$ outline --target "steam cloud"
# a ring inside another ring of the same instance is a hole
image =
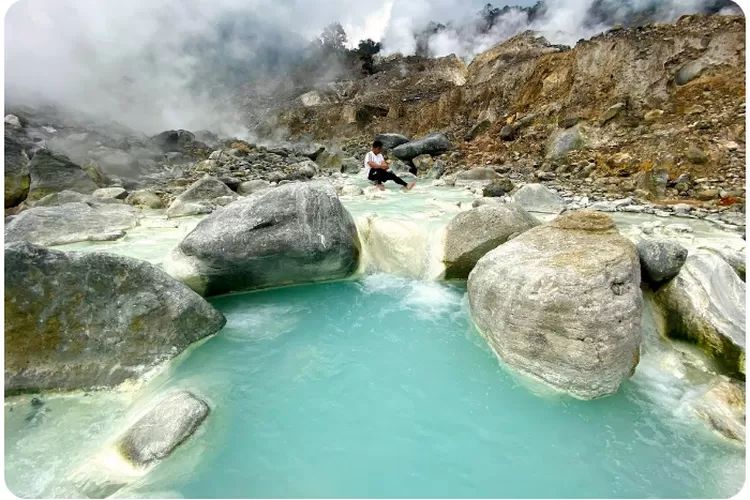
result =
[[[683,13],[705,12],[731,2],[719,0],[547,0],[545,13],[532,19],[521,8],[506,9],[489,29],[480,27],[477,15],[487,0],[413,0],[405,3],[392,0],[331,0],[312,2],[301,0],[130,0],[121,2],[94,0],[20,0],[6,13],[5,37],[6,104],[54,103],[152,134],[170,128],[209,129],[224,135],[245,136],[244,124],[236,106],[222,98],[239,85],[275,77],[279,78],[301,58],[305,47],[328,23],[340,21],[348,33],[350,46],[367,37],[383,42],[384,54],[399,52],[408,55],[417,51],[417,35],[432,21],[447,23],[446,28],[427,37],[430,55],[439,56],[454,53],[468,59],[503,40],[526,29],[538,30],[553,43],[571,44],[624,21],[635,12],[648,10],[656,19],[671,22]],[[591,16],[592,6],[607,15],[601,20]],[[512,2],[531,7],[530,0]]]

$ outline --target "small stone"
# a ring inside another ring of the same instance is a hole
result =
[[[499,135],[502,140],[507,141],[513,141],[516,136],[516,131],[517,131],[515,126],[511,124],[506,124],[501,130]]]
[[[626,107],[625,103],[617,103],[606,110],[600,117],[600,122],[602,125],[614,118]]]
[[[648,112],[644,115],[644,120],[647,122],[653,122],[659,119],[663,116],[664,112],[664,111],[659,109],[655,109]]]
[[[686,114],[691,115],[696,115],[705,113],[706,109],[704,106],[700,105],[694,105],[686,111]]]
[[[580,122],[580,118],[576,116],[571,116],[573,117],[567,117],[558,121],[558,126],[559,128],[564,129],[570,128],[574,126]]]
[[[696,147],[691,147],[686,151],[686,156],[691,163],[699,164],[703,164],[708,161],[708,157],[703,151]]]

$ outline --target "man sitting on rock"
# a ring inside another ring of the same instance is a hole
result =
[[[416,183],[412,182],[407,184],[404,180],[397,176],[392,172],[388,170],[388,164],[385,160],[382,154],[382,149],[383,145],[381,141],[377,140],[373,142],[372,150],[366,154],[364,161],[365,173],[367,179],[374,182],[377,189],[383,191],[385,190],[383,183],[389,180],[393,181],[409,190],[413,188]]]

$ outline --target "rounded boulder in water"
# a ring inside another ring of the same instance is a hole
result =
[[[588,211],[578,211],[560,216],[551,223],[531,229],[488,253],[478,261],[468,278],[468,292],[472,318],[497,355],[513,369],[580,399],[592,399],[615,393],[621,384],[633,373],[638,362],[641,333],[642,299],[640,287],[640,267],[638,253],[634,245],[615,230],[613,220],[604,214]]]
[[[201,294],[209,295],[319,281],[339,279],[349,276],[357,269],[361,247],[354,221],[340,202],[334,188],[326,183],[314,181],[303,183],[290,183],[274,189],[265,189],[232,203],[202,220],[171,253],[164,264],[165,270]]]

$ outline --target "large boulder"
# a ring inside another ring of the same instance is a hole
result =
[[[20,142],[14,139],[11,134],[5,132],[4,166],[5,170],[4,177],[5,208],[9,208],[17,205],[24,201],[29,193],[30,183],[30,178],[29,167],[30,161]]]
[[[383,134],[379,134],[375,136],[375,141],[381,141],[383,145],[383,149],[387,151],[395,148],[410,141],[407,137],[399,134],[393,133],[385,133]]]
[[[30,187],[27,199],[33,201],[40,199],[49,194],[65,190],[69,190],[87,194],[93,193],[98,187],[85,171],[78,165],[72,162],[67,156],[44,149],[37,152],[32,158],[29,166],[30,176]]]
[[[210,213],[219,206],[223,206],[239,197],[225,184],[213,177],[205,176],[194,183],[183,193],[176,198],[169,207],[166,212],[166,216],[169,218]]]
[[[513,194],[513,200],[528,211],[535,212],[557,214],[564,210],[565,206],[564,200],[557,194],[542,184],[526,184]]]
[[[80,202],[74,202],[53,206],[36,206],[22,212],[5,225],[5,242],[25,241],[31,243],[48,246],[84,241],[104,241],[118,239],[125,235],[124,230],[138,226],[137,212],[134,208],[123,204]]]
[[[153,147],[165,152],[183,152],[196,140],[195,135],[188,131],[180,129],[181,130],[167,130],[151,138],[149,142]]]
[[[210,407],[204,401],[187,391],[178,391],[167,396],[146,413],[134,424],[130,427],[118,441],[117,446],[120,452],[124,457],[137,466],[147,466],[166,457],[179,445],[189,438],[198,428],[210,413]]]
[[[678,243],[674,241],[666,239],[646,239],[637,244],[644,281],[647,281],[653,284],[658,284],[669,280],[678,274],[687,257],[688,253],[687,249]]]
[[[393,155],[397,158],[403,161],[408,161],[422,154],[428,154],[432,156],[439,155],[447,151],[453,146],[446,136],[440,133],[434,133],[413,141],[399,145],[392,150]]]
[[[664,310],[667,321],[667,334],[672,337],[686,339],[696,343],[734,375],[744,372],[745,334],[746,320],[745,285],[730,266],[720,256],[704,251],[700,251],[689,256],[679,272],[670,282],[660,288],[656,294],[656,299]]]
[[[154,266],[144,261],[105,253],[59,252],[23,242],[5,244],[5,393],[44,390],[65,390],[110,387],[137,376],[179,353],[193,342],[216,332],[225,325],[225,318],[201,297]]]
[[[360,244],[353,219],[341,204],[332,186],[326,183],[314,182],[287,184],[274,189],[262,190],[229,205],[202,220],[171,253],[164,265],[167,271],[203,295],[211,295],[292,284],[344,278],[356,270],[360,251]]]
[[[514,237],[540,224],[539,222],[519,206],[512,204],[498,204],[481,206],[458,214],[447,226],[446,231],[444,261],[446,267],[445,274],[446,279],[466,279],[478,260],[490,251]]]
[[[603,213],[579,211],[562,215],[549,224],[531,229],[488,253],[478,261],[468,278],[468,293],[472,318],[499,358],[516,370],[581,399],[591,399],[615,393],[623,381],[632,375],[638,362],[641,336],[642,297],[640,287],[640,268],[638,254],[634,245],[616,231],[613,221]]]

